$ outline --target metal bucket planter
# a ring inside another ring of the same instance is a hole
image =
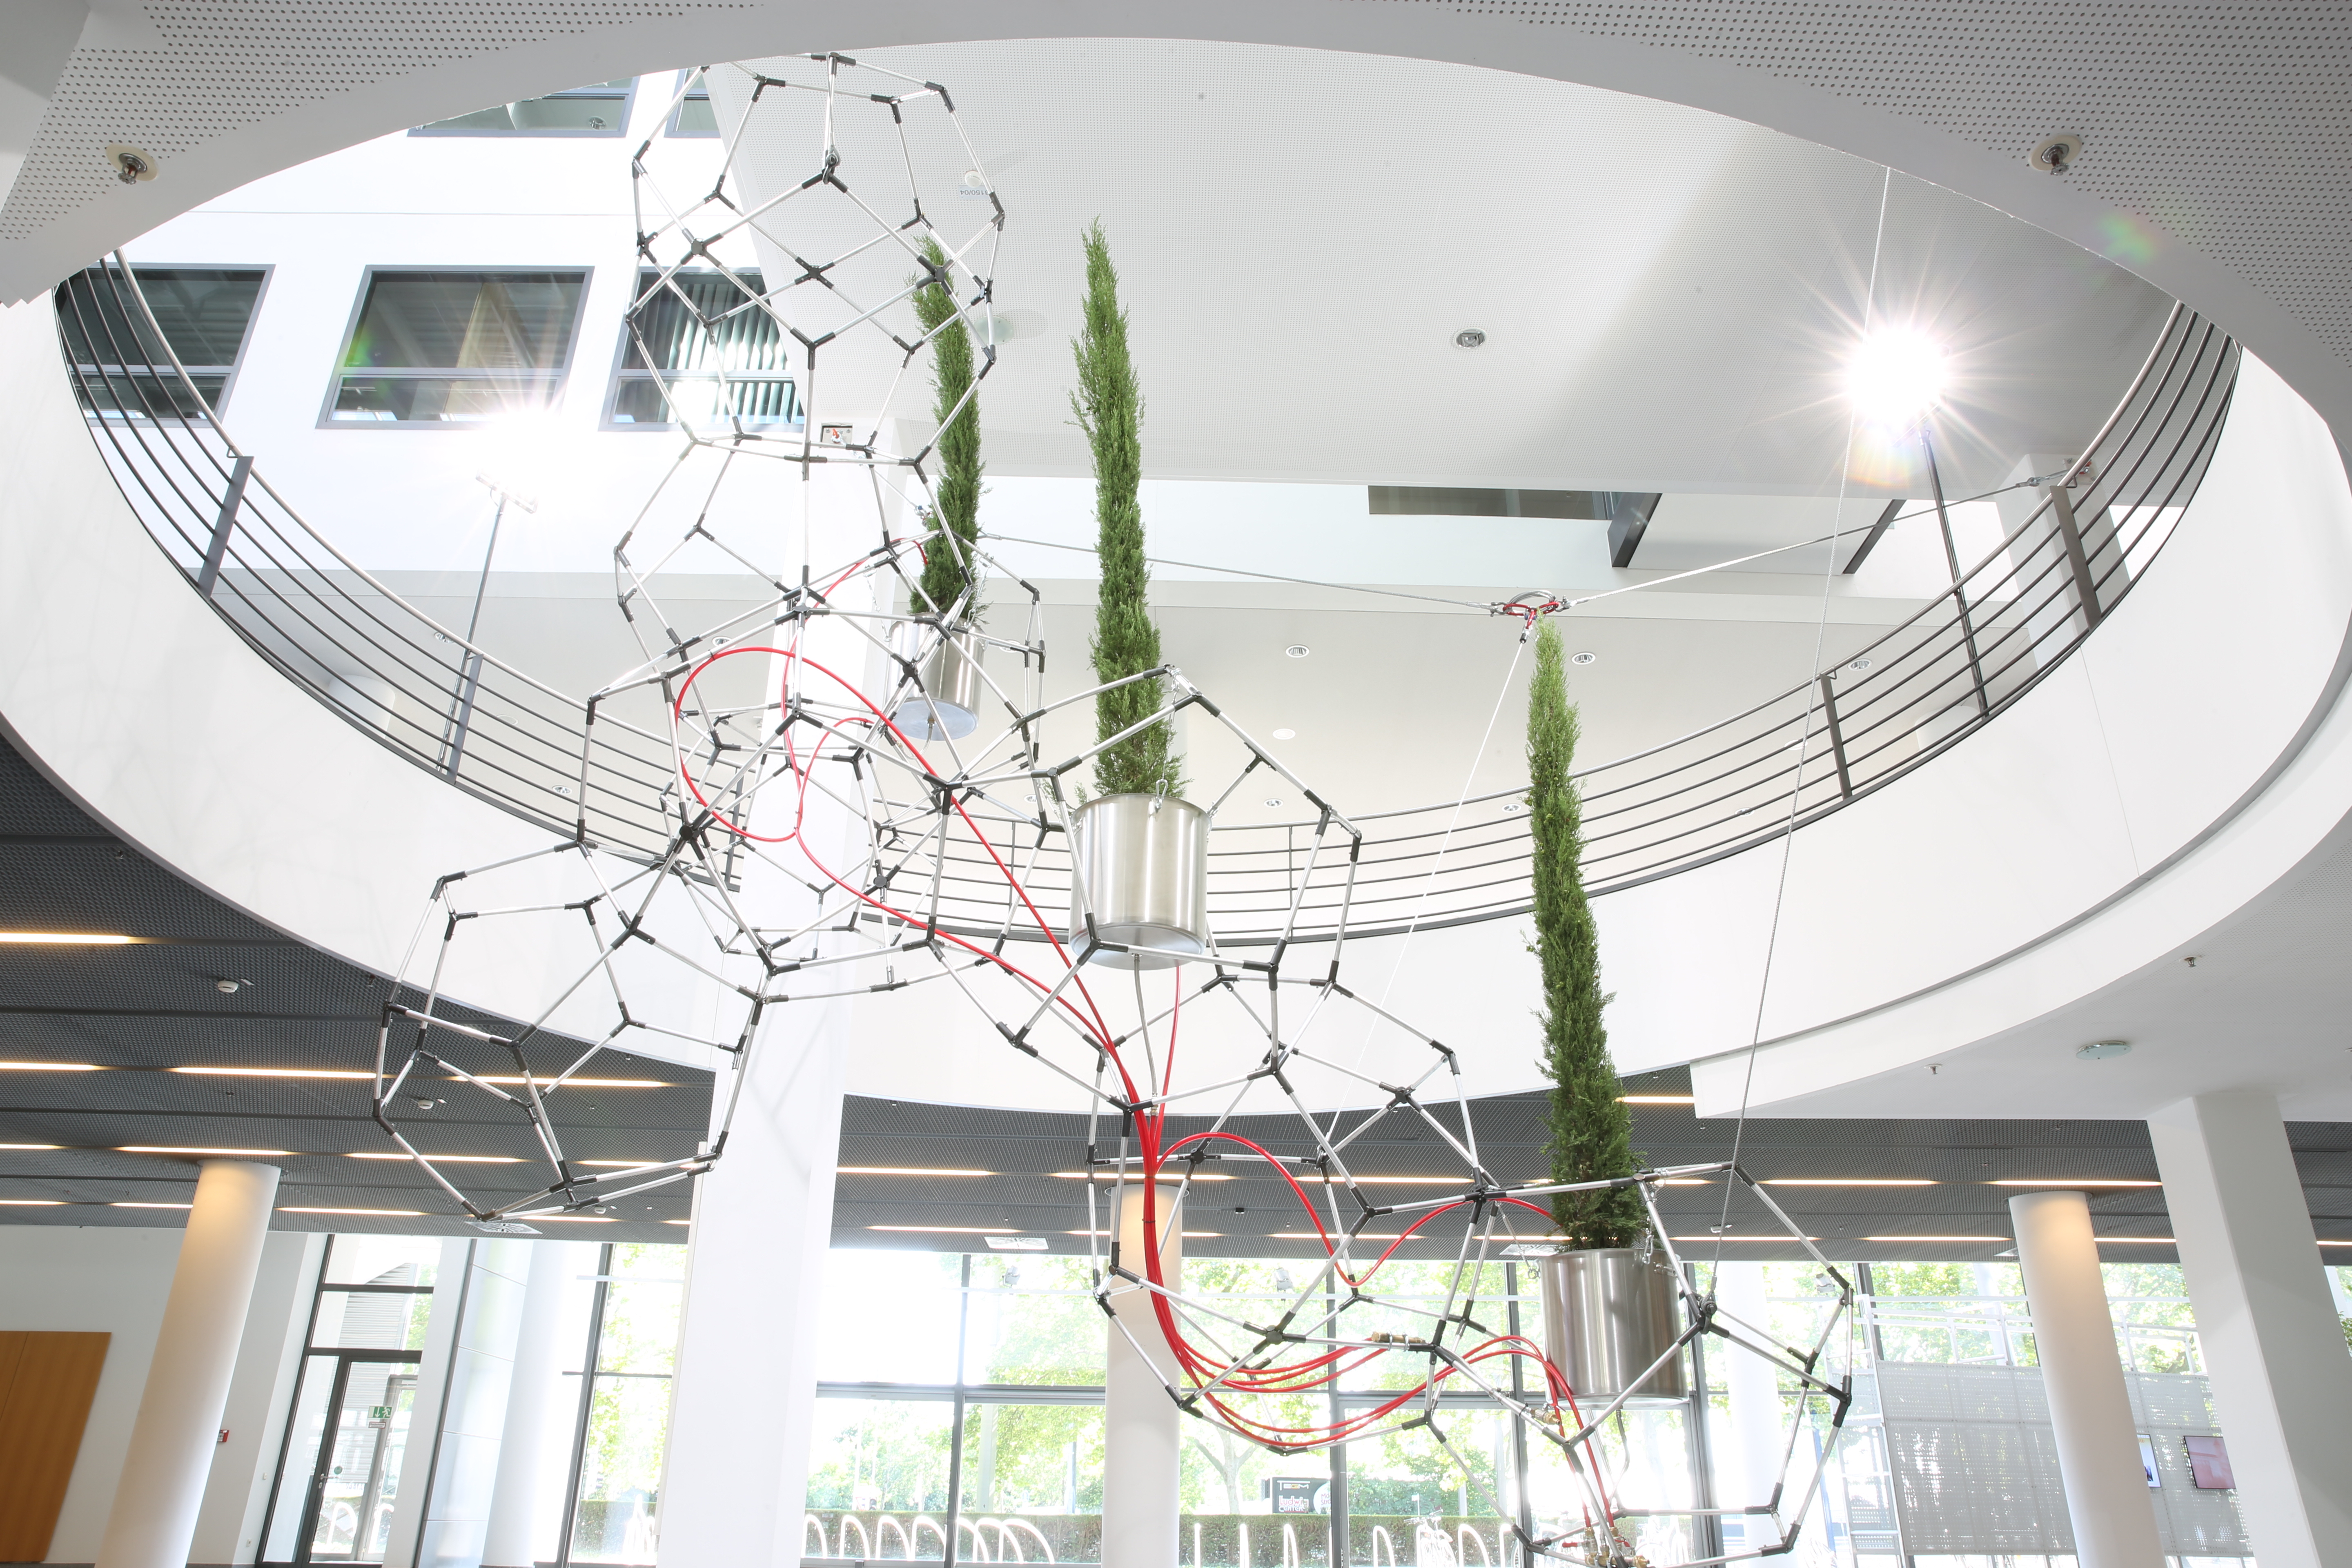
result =
[[[1207,812],[1181,799],[1123,793],[1089,800],[1073,818],[1071,942],[1083,946],[1091,911],[1096,937],[1108,943],[1166,950],[1151,953],[1097,952],[1093,963],[1140,969],[1165,969],[1209,951],[1206,903],[1209,819]]]
[[[975,731],[987,689],[980,668],[984,645],[976,628],[963,625],[944,634],[919,667],[919,689],[908,692],[893,715],[893,722],[910,741],[963,740]]]
[[[1567,1377],[1577,1400],[1589,1412],[1631,1388],[1634,1400],[1681,1399],[1687,1394],[1685,1358],[1678,1353],[1633,1388],[1634,1382],[1676,1342],[1678,1283],[1664,1253],[1629,1248],[1572,1250],[1545,1258],[1541,1263],[1547,1354]]]

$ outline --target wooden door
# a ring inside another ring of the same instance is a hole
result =
[[[111,1337],[106,1332],[0,1331],[0,1563],[37,1563],[46,1559]]]

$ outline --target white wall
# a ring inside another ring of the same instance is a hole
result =
[[[181,1243],[180,1230],[156,1227],[0,1226],[0,1330],[109,1333],[112,1337],[47,1562],[90,1563],[100,1545],[156,1342]],[[269,1236],[224,1420],[232,1437],[216,1454],[191,1559],[201,1564],[252,1561],[256,1481],[264,1491],[276,1460],[275,1423],[283,1419],[288,1334],[300,1335],[320,1237],[282,1233]]]

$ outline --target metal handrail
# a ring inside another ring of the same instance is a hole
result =
[[[1997,547],[1914,614],[1832,669],[1691,732],[1581,772],[1587,889],[1602,894],[1711,863],[1822,819],[1938,756],[2025,696],[2111,613],[2152,561],[2201,479],[2226,419],[2240,355],[2234,342],[2194,312],[2177,305],[2137,378],[2084,453]],[[625,856],[656,857],[678,826],[673,752],[666,731],[572,697],[497,659],[404,600],[314,531],[257,473],[180,366],[119,254],[55,291],[66,355],[103,456],[148,532],[250,647],[370,736],[467,792],[568,837],[577,833]],[[1366,833],[1348,915],[1349,935],[1439,928],[1526,914],[1531,904],[1528,826],[1515,789],[1352,818]],[[1211,915],[1222,948],[1271,942],[1296,900],[1301,914],[1293,940],[1333,937],[1348,868],[1306,857],[1315,821],[1217,826],[1212,837]],[[944,926],[1022,939],[1039,935],[1004,928],[1005,891],[995,860],[1018,858],[1034,897],[1050,901],[1069,887],[1066,848],[1035,821],[973,809],[939,853]]]

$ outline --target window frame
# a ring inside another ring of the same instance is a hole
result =
[[[234,356],[226,368],[219,395],[210,403],[214,416],[224,418],[234,395],[276,271],[276,263],[146,262],[130,263],[130,275],[144,295],[145,284],[141,275],[189,271],[260,273],[260,281]],[[85,418],[102,422],[111,417],[125,423],[152,425],[155,421],[152,415],[121,410],[110,416],[94,406],[82,408]],[[54,304],[55,292],[76,279],[106,269],[95,262],[62,280],[49,291]],[[79,382],[81,364],[88,363],[101,370],[105,362],[67,361],[68,372]],[[192,380],[198,374],[222,368],[215,365],[185,366]],[[116,374],[125,374],[126,367],[117,365]]]
[[[480,431],[488,422],[479,420],[377,420],[339,419],[334,416],[342,382],[354,371],[345,363],[376,278],[383,274],[454,273],[482,277],[577,272],[581,279],[580,297],[564,346],[562,369],[552,374],[551,395],[542,407],[548,413],[557,412],[569,390],[592,296],[596,268],[586,263],[467,265],[431,263],[363,265],[343,331],[331,364],[328,383],[316,426],[320,430]],[[389,374],[388,379],[424,379],[435,375],[448,376],[457,367],[407,367]]]
[[[632,75],[626,91],[616,98],[599,89],[604,84],[587,84],[505,103],[509,110],[514,103],[572,98],[617,101],[621,107],[615,124],[605,129],[576,128],[522,128],[453,127],[441,122],[410,128],[405,134],[411,137],[436,138],[524,139],[613,139],[626,138],[643,77]],[[487,105],[467,113],[482,112],[494,106]]]
[[[707,73],[702,68],[681,68],[671,86],[671,96],[679,100],[666,116],[661,134],[667,139],[684,140],[721,140],[722,132],[716,122],[715,102],[710,99]],[[694,77],[703,77],[702,102],[712,103],[713,128],[708,132],[681,130],[678,125],[688,99],[678,96]]]
[[[614,353],[599,417],[599,430],[615,432],[675,432],[682,427],[675,419],[662,422],[620,420],[617,416],[621,390],[626,383],[637,381],[652,382],[653,371],[632,372],[627,363],[635,343],[625,306],[618,329]],[[756,372],[734,373],[740,380],[771,380],[785,382],[792,387],[793,404],[801,416],[797,420],[749,428],[802,431],[807,429],[807,405],[799,397],[801,371],[788,367],[772,374]],[[634,301],[649,279],[659,275],[663,268],[639,266],[632,279],[629,300]],[[667,373],[673,381],[719,378],[713,374],[681,371]],[[677,268],[677,275],[717,274],[716,268]],[[740,272],[759,272],[755,267],[736,269]]]

